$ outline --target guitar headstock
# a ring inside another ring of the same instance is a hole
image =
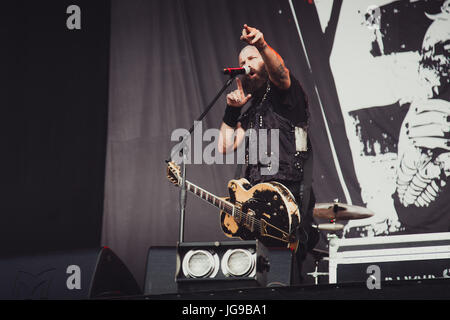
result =
[[[181,176],[180,167],[174,163],[175,162],[169,161],[167,167],[167,176],[170,182],[174,183],[176,185],[180,185],[181,183]]]

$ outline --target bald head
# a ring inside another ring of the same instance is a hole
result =
[[[246,57],[250,56],[261,57],[261,59],[262,59],[261,55],[256,47],[251,45],[248,45],[241,49],[241,50],[238,57],[239,59],[239,64],[241,64],[241,61],[245,60]]]

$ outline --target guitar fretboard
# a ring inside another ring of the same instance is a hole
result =
[[[186,189],[207,202],[216,207],[235,218],[238,221],[247,225],[251,225],[257,228],[261,229],[261,222],[257,219],[256,219],[251,215],[247,213],[242,211],[237,207],[233,204],[225,200],[220,198],[205,190],[186,180]],[[181,184],[178,185],[181,186]]]
[[[209,203],[218,208],[233,216],[235,215],[235,206],[231,203],[218,197],[217,197],[211,193],[199,187],[194,184],[187,181],[186,182],[186,186],[187,190],[188,190]]]
[[[217,208],[230,215],[235,219],[238,224],[245,225],[248,230],[255,232],[260,236],[266,237],[268,235],[267,228],[270,227],[277,232],[282,232],[282,238],[271,236],[272,237],[286,242],[288,236],[287,233],[264,220],[255,217],[255,211],[248,209],[248,212],[242,212],[240,205],[236,205],[226,200],[222,199],[190,182],[185,181],[186,190],[191,192],[200,198],[206,201]],[[175,184],[180,187],[182,183],[179,182]],[[170,180],[174,183],[173,179]]]

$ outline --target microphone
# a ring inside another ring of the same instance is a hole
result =
[[[228,75],[229,75],[232,77],[242,74],[246,74],[246,75],[250,73],[250,68],[247,66],[245,66],[241,68],[224,68],[223,70],[223,74]]]

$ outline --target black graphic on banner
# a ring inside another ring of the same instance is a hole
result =
[[[450,231],[450,192],[449,188],[450,158],[450,0],[442,1],[400,1],[372,0],[350,1],[320,0],[293,2],[292,9],[299,22],[298,33],[304,41],[304,46],[311,64],[311,74],[319,97],[323,108],[324,120],[331,128],[343,125],[347,140],[337,136],[339,131],[331,129],[329,138],[333,143],[336,154],[337,166],[344,172],[354,170],[357,179],[353,180],[344,177],[343,181],[335,181],[336,186],[350,191],[347,199],[339,199],[349,202],[360,197],[364,205],[375,212],[375,217],[349,222],[344,229],[344,237],[360,237],[395,234],[400,232],[417,233]],[[336,90],[337,99],[331,100],[332,93],[326,92],[323,82],[332,79],[328,86]],[[353,163],[338,161],[350,147]],[[320,186],[315,186],[316,192],[320,198]],[[331,48],[324,53],[318,48]],[[361,190],[358,194],[351,190]]]

